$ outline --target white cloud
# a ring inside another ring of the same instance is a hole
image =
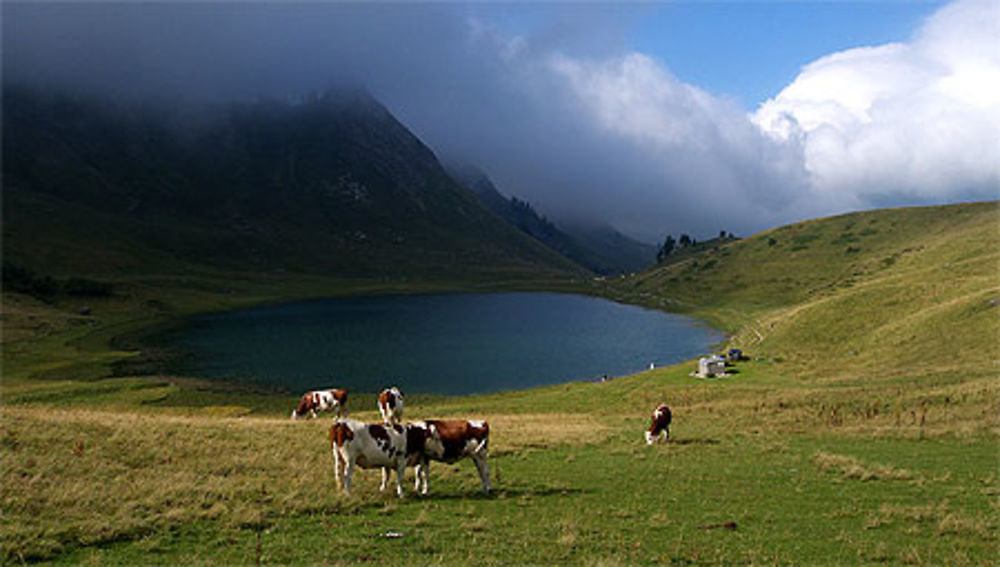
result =
[[[596,124],[597,136],[614,136],[624,151],[631,152],[654,177],[645,189],[651,194],[635,195],[637,207],[648,212],[659,209],[703,210],[698,219],[729,217],[736,210],[770,216],[768,212],[780,209],[803,182],[799,162],[788,144],[779,144],[758,132],[735,101],[715,96],[695,86],[684,83],[653,59],[638,52],[598,61],[576,59],[557,54],[548,59],[551,70],[565,81],[568,99],[580,107],[581,112]],[[711,214],[712,209],[725,212]]]
[[[802,147],[812,195],[823,202],[853,203],[861,207],[874,203],[938,202],[974,198],[998,198],[1000,191],[1000,2],[972,0],[948,5],[929,18],[910,42],[852,49],[826,56],[805,66],[799,76],[777,96],[761,105],[751,119],[774,139]]]
[[[581,170],[604,168],[610,174],[581,176],[578,189],[594,179],[606,185],[603,211],[625,225],[652,231],[657,217],[670,219],[674,226],[714,224],[752,230],[779,223],[876,206],[931,203],[1000,197],[1000,2],[971,0],[954,3],[938,11],[906,42],[860,47],[831,54],[806,65],[791,84],[749,116],[737,103],[678,80],[662,63],[644,54],[634,53],[586,59],[559,53],[533,54],[534,76],[548,74],[548,107],[561,107],[592,147],[605,147],[599,164],[581,164]],[[623,183],[608,186],[607,179],[616,175]]]

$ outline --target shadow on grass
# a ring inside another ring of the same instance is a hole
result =
[[[394,491],[347,497],[340,491],[338,500],[311,509],[302,515],[326,514],[339,515],[349,515],[361,513],[367,510],[376,510],[384,508],[388,504],[414,502],[483,501],[501,499],[558,497],[581,494],[592,494],[596,491],[588,489],[568,487],[525,486],[495,487],[489,494],[485,494],[478,488],[456,491],[445,489],[436,492],[433,487],[426,496],[410,490],[405,491],[405,497],[399,500]]]
[[[720,440],[708,438],[683,438],[681,439],[674,439],[669,442],[670,444],[681,445],[717,445],[721,443]]]
[[[595,492],[589,489],[566,487],[524,487],[515,486],[511,487],[496,488],[488,495],[477,489],[455,492],[450,491],[437,493],[432,490],[429,494],[424,496],[417,495],[413,496],[421,500],[432,501],[475,500],[489,500],[509,498],[563,496],[581,494],[591,494]]]

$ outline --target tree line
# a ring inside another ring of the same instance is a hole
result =
[[[698,246],[699,242],[686,233],[682,233],[676,240],[672,235],[668,234],[663,242],[660,246],[657,253],[657,263],[662,263],[670,256],[684,250],[693,248]],[[733,233],[721,230],[717,238],[706,241],[702,243],[706,245],[711,244],[716,244],[738,239]]]

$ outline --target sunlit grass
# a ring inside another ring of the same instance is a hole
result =
[[[693,362],[601,383],[572,383],[525,391],[456,398],[408,396],[407,418],[464,417],[490,420],[494,496],[483,497],[471,462],[432,466],[430,496],[378,494],[378,471],[361,471],[350,499],[334,489],[326,419],[294,422],[287,419],[295,396],[166,375],[109,378],[110,363],[130,355],[107,345],[118,332],[185,313],[263,301],[278,295],[266,282],[250,283],[239,300],[191,288],[153,288],[157,301],[171,294],[173,313],[149,318],[143,293],[94,304],[93,327],[74,304],[47,305],[5,295],[3,411],[0,417],[0,549],[5,564],[38,560],[101,564],[399,563],[454,564],[564,563],[598,565],[734,563],[978,565],[994,562],[1000,543],[1000,474],[996,452],[1000,435],[1000,302],[998,213],[996,203],[864,213],[782,228],[634,278],[625,278],[603,292],[649,304],[661,301],[718,322],[733,332],[731,341],[752,356],[724,380],[693,380]],[[672,442],[647,448],[641,436],[653,407],[661,401],[673,408]],[[358,394],[351,416],[375,420],[374,397]],[[287,292],[291,298],[322,292],[315,280]]]

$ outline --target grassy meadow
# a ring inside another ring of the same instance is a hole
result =
[[[359,472],[351,499],[335,491],[327,434],[330,418],[291,423],[292,395],[163,374],[137,375],[128,337],[191,313],[332,293],[376,293],[389,289],[380,283],[295,279],[188,278],[121,282],[113,297],[85,300],[92,314],[81,315],[82,299],[62,298],[48,303],[12,293],[4,296],[2,415],[0,419],[0,554],[4,563],[139,564],[706,564],[733,563],[979,565],[993,563],[1000,552],[1000,277],[1000,216],[996,202],[859,213],[779,228],[640,274],[570,289],[692,314],[732,333],[730,342],[750,355],[728,379],[694,380],[692,362],[600,383],[574,383],[518,392],[464,397],[408,396],[407,418],[452,417],[486,418],[492,423],[491,466],[496,494],[482,497],[472,463],[432,464],[428,497],[413,494],[409,472],[406,499],[378,493],[378,471]],[[642,438],[652,408],[664,400],[674,412],[672,442],[647,448]],[[357,394],[350,399],[353,416],[376,419],[374,395]]]

